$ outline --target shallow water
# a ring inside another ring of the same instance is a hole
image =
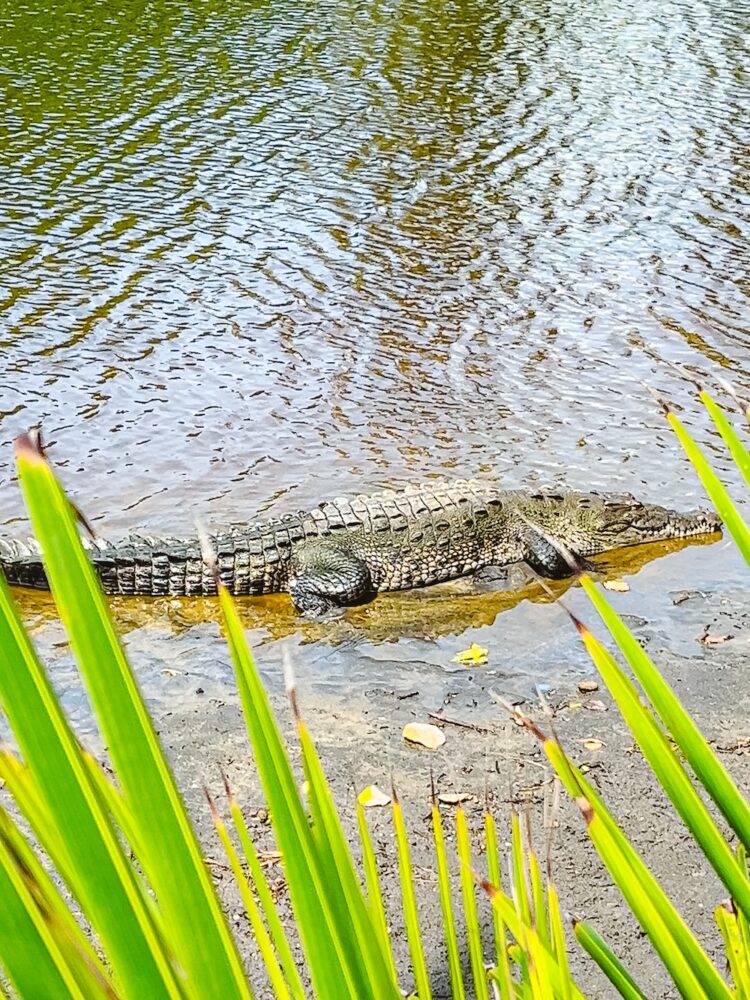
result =
[[[684,418],[730,479],[736,481],[691,396],[691,378],[712,386],[719,375],[750,396],[750,118],[748,2],[582,4],[390,3],[137,3],[29,2],[0,7],[0,83],[5,111],[0,129],[0,523],[12,534],[26,531],[12,473],[11,440],[28,425],[41,423],[67,486],[99,530],[189,531],[196,515],[213,524],[312,505],[325,497],[439,476],[499,477],[510,485],[540,482],[632,492],[682,507],[695,506],[701,494],[648,389],[687,407]],[[438,705],[453,681],[452,655],[475,639],[490,648],[503,685],[525,692],[586,668],[557,608],[508,596],[459,592],[388,596],[321,631],[298,623],[285,598],[249,603],[243,612],[270,675],[291,644],[301,677],[333,694],[373,684],[419,687],[425,705]],[[116,610],[151,698],[161,706],[201,688],[219,696],[233,685],[212,607],[200,602],[189,608],[146,605]],[[711,590],[741,586],[744,572],[730,545],[722,544],[670,554],[642,570],[619,605],[669,631],[675,612],[667,593],[688,585]],[[25,596],[24,607],[72,705],[79,695],[44,598]]]

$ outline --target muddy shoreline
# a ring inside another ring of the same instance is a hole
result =
[[[550,772],[534,739],[505,718],[490,696],[491,687],[502,694],[502,681],[494,671],[478,668],[449,676],[443,702],[432,709],[447,716],[445,746],[433,753],[406,745],[400,732],[408,721],[430,721],[419,696],[384,682],[382,672],[369,690],[348,696],[317,693],[302,674],[297,677],[299,698],[350,834],[355,835],[354,796],[366,784],[388,788],[392,777],[405,808],[420,891],[429,962],[437,996],[449,996],[429,835],[429,782],[432,769],[439,791],[470,795],[464,806],[475,835],[476,865],[482,871],[480,844],[484,798],[490,797],[502,839],[506,835],[511,802],[531,801],[541,848],[541,803]],[[581,695],[573,682],[549,691],[559,737],[589,769],[590,777],[671,895],[692,928],[722,965],[719,933],[713,922],[713,908],[725,895],[657,786],[606,690]],[[750,648],[750,612],[740,590],[714,594],[696,591],[673,592],[674,625],[692,641],[677,645],[641,617],[630,623],[743,788],[750,791],[750,675],[747,670]],[[273,849],[268,821],[247,744],[237,698],[212,697],[204,691],[156,721],[161,734],[245,952],[252,964],[252,947],[247,924],[225,868],[203,796],[204,784],[220,799],[220,770],[225,770],[261,849]],[[650,998],[674,997],[658,961],[595,856],[572,804],[564,802],[552,860],[564,909],[591,921],[613,946]],[[367,812],[383,872],[387,905],[393,908],[397,882],[388,810],[374,809]],[[587,959],[571,946],[572,962],[581,988],[591,997],[609,997],[613,992]],[[274,706],[290,739],[293,733],[284,696],[278,690],[272,694]],[[280,866],[272,862],[268,872],[285,906],[286,895]],[[408,964],[402,929],[394,919],[393,931],[402,968]],[[712,635],[733,635],[732,639],[709,647],[697,641],[707,628]],[[581,647],[578,666],[580,677],[594,677]],[[601,750],[585,750],[581,740],[601,740]],[[539,707],[528,699],[523,710],[539,717]],[[258,979],[258,997],[270,997],[268,987]],[[486,931],[489,927],[487,906],[482,907]],[[449,830],[451,807],[444,807]]]

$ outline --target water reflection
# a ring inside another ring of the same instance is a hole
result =
[[[244,627],[254,634],[259,645],[294,634],[302,645],[321,642],[333,646],[361,640],[371,643],[394,643],[403,638],[431,640],[494,624],[498,615],[527,601],[544,604],[557,599],[575,584],[575,580],[541,581],[520,565],[476,580],[468,578],[416,591],[385,593],[366,605],[349,609],[333,620],[309,620],[297,614],[287,594],[235,599]],[[137,629],[153,627],[179,634],[205,623],[222,621],[216,598],[109,598],[109,605],[119,633],[124,636]],[[602,581],[636,574],[652,560],[687,549],[692,545],[713,545],[720,535],[674,540],[620,550],[592,560]],[[54,601],[49,593],[12,588],[14,597],[29,627],[35,631],[57,619]]]
[[[693,506],[697,489],[647,392],[649,386],[684,404],[690,387],[675,362],[707,382],[721,372],[748,393],[749,192],[746,1],[586,4],[452,2],[216,3],[22,0],[1,10],[0,237],[0,525],[22,534],[20,499],[11,485],[10,441],[29,425],[42,421],[65,480],[83,509],[106,530],[189,531],[196,513],[212,523],[309,506],[326,497],[450,473],[633,492],[657,501]],[[499,596],[419,602],[437,610],[425,628],[432,636],[463,630],[478,616],[495,621]],[[414,626],[384,598],[362,625],[391,635]],[[710,451],[716,444],[702,416],[691,407],[687,422]],[[273,633],[287,612],[274,607],[249,626]],[[721,548],[716,576],[737,582],[736,567]]]

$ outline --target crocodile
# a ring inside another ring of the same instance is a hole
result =
[[[504,490],[490,483],[468,480],[326,501],[313,509],[219,532],[207,539],[217,558],[205,560],[200,540],[132,535],[120,542],[97,538],[84,540],[105,592],[112,595],[183,596],[216,594],[217,578],[236,596],[289,592],[298,611],[316,617],[372,600],[378,592],[418,588],[475,574],[486,567],[525,563],[542,577],[553,579],[572,575],[587,557],[627,546],[717,533],[722,523],[712,511],[682,513],[638,500],[630,494],[605,494],[549,490]],[[37,543],[0,540],[0,565],[11,585],[47,589],[47,579]]]

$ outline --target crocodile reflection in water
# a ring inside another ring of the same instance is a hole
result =
[[[378,643],[396,641],[401,638],[434,639],[493,624],[498,615],[510,610],[526,600],[536,603],[548,603],[564,594],[576,581],[570,578],[542,584],[538,579],[519,581],[514,570],[503,590],[493,580],[491,592],[484,589],[485,584],[468,579],[421,590],[380,594],[372,604],[347,610],[342,618],[324,622],[300,618],[287,595],[271,595],[250,599],[239,598],[235,601],[244,627],[275,640],[298,633],[304,643],[323,642],[334,645],[357,639]],[[221,620],[218,602],[210,598],[196,598],[189,601],[166,598],[114,598],[109,602],[115,625],[121,635],[146,627],[167,627],[177,634],[202,623]],[[611,552],[592,560],[602,579],[634,575],[653,560],[679,551],[690,545],[713,544],[715,535],[692,539],[679,539]],[[58,618],[50,593],[13,588],[14,597],[29,627],[36,628]]]

